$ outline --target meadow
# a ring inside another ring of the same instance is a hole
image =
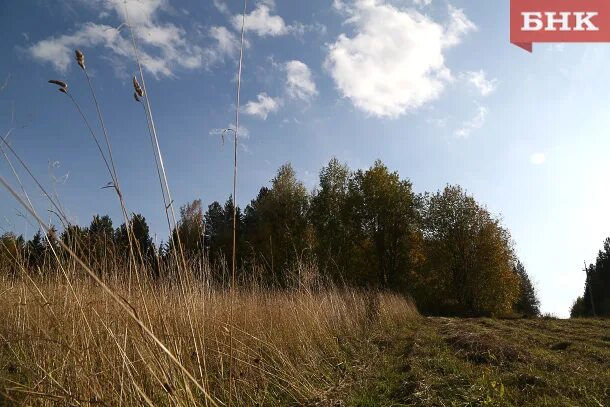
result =
[[[130,289],[125,281],[110,278],[107,285],[129,306],[147,329],[167,348],[168,354],[90,278],[58,275],[53,278],[2,279],[0,291],[0,405],[202,405],[417,406],[605,406],[610,404],[610,321],[597,319],[556,320],[551,318],[513,319],[420,317],[413,303],[401,295],[334,287],[303,287],[280,291],[254,287],[233,292],[192,279],[182,288],[174,281],[142,280]]]
[[[167,353],[95,283],[87,278],[65,278],[60,275],[53,279],[3,280],[0,286],[0,342],[0,404],[47,405],[144,405],[226,405],[230,397],[235,405],[282,405],[329,404],[372,374],[374,355],[380,351],[376,344],[397,334],[420,318],[413,304],[402,296],[334,288],[299,289],[280,291],[253,288],[232,293],[213,288],[201,281],[191,280],[181,288],[175,282],[143,281],[130,292],[126,283],[118,280],[108,282],[109,286],[166,348]]]
[[[233,136],[232,195],[224,208],[215,201],[204,215],[200,201],[185,205],[177,217],[134,35],[130,33],[139,73],[132,79],[135,102],[142,104],[168,227],[168,240],[163,247],[153,246],[145,219],[128,211],[103,114],[83,53],[75,49],[75,63],[83,73],[97,120],[91,121],[65,80],[48,80],[63,97],[68,97],[99,153],[110,180],[104,189],[115,193],[124,223],[115,230],[109,217],[96,217],[88,229],[72,223],[58,197],[43,185],[22,156],[7,140],[10,132],[0,140],[0,151],[11,172],[11,181],[0,174],[0,183],[40,232],[30,240],[8,233],[0,237],[0,405],[59,405],[318,406],[601,406],[610,405],[610,322],[596,319],[563,321],[535,317],[540,312],[535,290],[513,249],[511,236],[501,221],[459,187],[448,186],[442,193],[415,195],[411,183],[378,162],[368,170],[351,171],[335,159],[320,172],[321,188],[310,195],[289,165],[283,166],[269,188],[264,187],[242,216],[236,204],[241,77],[244,36],[242,20],[240,61],[238,66],[235,125],[221,134]],[[24,185],[23,177],[34,183],[62,230],[43,220]],[[429,315],[488,316],[494,318],[449,318]],[[127,31],[132,29],[126,14]]]

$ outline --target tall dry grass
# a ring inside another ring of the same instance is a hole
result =
[[[0,373],[0,390],[7,401],[28,405],[80,405],[90,403],[106,405],[224,405],[230,397],[236,405],[296,405],[324,403],[362,375],[367,363],[358,366],[358,360],[365,360],[375,338],[394,332],[417,317],[417,312],[408,299],[394,295],[339,289],[272,291],[257,287],[236,292],[232,300],[230,291],[213,288],[194,279],[189,282],[185,293],[174,283],[167,281],[149,281],[139,290],[128,290],[127,284],[119,279],[107,280],[108,286],[130,304],[134,311],[206,390],[210,398],[205,398],[200,389],[185,377],[184,373],[116,303],[93,282],[84,278],[73,279],[69,285],[60,275],[52,278],[5,279],[0,282]],[[227,326],[232,304],[234,326]],[[229,356],[231,342],[230,334],[232,330],[233,362]],[[195,344],[192,337],[191,323],[195,328]],[[228,372],[231,365],[233,369],[232,381]]]
[[[115,190],[128,231],[130,259],[122,259],[109,247],[102,260],[84,258],[79,249],[86,241],[68,247],[44,221],[32,203],[19,175],[20,168],[34,181],[64,227],[70,223],[57,196],[49,194],[7,139],[9,134],[0,139],[0,152],[10,167],[21,193],[0,174],[0,183],[19,203],[44,232],[51,251],[41,270],[27,270],[24,259],[15,258],[9,274],[0,269],[0,404],[49,405],[243,405],[323,404],[366,373],[368,353],[375,339],[398,329],[419,315],[409,300],[400,296],[313,284],[317,272],[307,265],[296,265],[294,290],[277,291],[258,284],[256,267],[247,273],[248,281],[237,290],[235,243],[231,262],[214,271],[204,258],[193,262],[184,258],[178,234],[173,251],[173,262],[157,264],[163,279],[151,270],[133,239],[127,209],[122,192],[102,111],[86,68],[84,52],[75,50],[76,62],[84,73],[102,132],[102,139],[63,81],[51,80],[58,90],[69,97],[96,145],[111,180],[107,186]],[[125,6],[125,20],[130,32],[141,85],[134,76],[135,99],[142,104],[150,137],[170,235],[178,227],[135,36]],[[233,171],[233,198],[236,193],[240,82],[238,80]],[[241,51],[238,77],[241,78],[244,32],[242,17]],[[20,164],[14,167],[11,156]]]

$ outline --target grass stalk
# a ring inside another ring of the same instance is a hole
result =
[[[90,269],[88,265],[60,239],[56,239],[60,246],[83,268],[89,276],[131,319],[132,321],[136,323],[147,336],[154,341],[159,348],[169,357],[182,372],[202,393],[207,400],[214,406],[218,406],[217,402],[210,396],[206,390],[184,366],[177,358],[137,315],[131,305],[130,305],[101,280],[94,271]],[[7,182],[3,176],[0,176],[0,182],[15,199],[45,228],[45,232],[56,238],[55,232],[46,226],[42,220],[38,216],[19,195],[11,185]]]
[[[247,10],[247,0],[244,0],[244,6],[242,16],[242,21],[240,37],[240,53],[238,67],[236,97],[235,125],[233,151],[234,158],[233,167],[233,214],[232,237],[232,252],[231,275],[231,299],[229,323],[230,347],[229,386],[229,399],[228,403],[229,407],[232,405],[233,361],[233,307],[235,291],[236,268],[237,254],[237,197],[236,193],[237,185],[237,171],[238,167],[237,154],[239,129],[241,86],[241,80],[243,64],[244,37],[245,33],[245,18]]]
[[[148,91],[147,88],[134,31],[134,29],[131,23],[127,6],[127,1],[124,2],[125,21],[130,32],[134,54],[138,67],[139,75],[141,80],[145,105],[145,111],[147,114],[147,122],[153,146],[157,170],[163,181],[161,188],[164,199],[165,210],[169,228],[170,238],[174,241],[173,248],[174,254],[176,261],[179,281],[183,294],[185,305],[187,300],[185,287],[186,281],[187,265],[181,240],[168,180],[158,139]],[[202,363],[191,314],[190,307],[186,307],[191,333],[191,338],[195,348],[195,352],[198,363],[200,376],[205,386],[205,362]],[[175,240],[172,230],[172,226],[176,233]],[[173,225],[169,220],[170,212]],[[182,272],[180,265],[180,259],[182,264]],[[178,260],[178,252],[181,256]],[[168,208],[171,210],[168,214]]]

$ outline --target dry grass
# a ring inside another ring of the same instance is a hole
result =
[[[185,378],[183,373],[100,288],[82,279],[69,285],[59,281],[4,281],[0,287],[0,389],[7,400],[29,405],[40,405],[93,403],[103,405],[209,405],[225,403],[229,396],[229,330],[230,294],[225,291],[204,290],[202,285],[190,283],[185,295],[170,283],[159,283],[129,295],[125,286],[115,281],[109,285],[130,304],[139,316],[213,397],[207,402],[200,390]],[[367,294],[346,290],[275,292],[252,290],[237,293],[234,301],[233,330],[233,400],[239,405],[271,405],[323,403],[332,392],[358,378],[348,376],[359,370],[345,367],[354,365],[355,355],[363,356],[378,334],[391,332],[417,317],[417,311],[407,299],[387,294]],[[186,311],[188,307],[196,331],[193,339]]]
[[[107,267],[118,261],[114,255],[103,256],[104,266],[81,257],[54,234],[34,207],[9,156],[0,150],[11,168],[22,194],[0,175],[0,182],[48,236],[47,243],[55,240],[59,246],[53,252],[52,263],[61,265],[56,271],[44,266],[40,274],[47,277],[32,277],[37,270],[27,270],[23,259],[15,258],[9,270],[0,271],[0,404],[49,405],[233,405],[329,404],[335,395],[368,374],[373,365],[367,355],[371,349],[378,349],[379,338],[404,327],[406,323],[419,317],[410,300],[395,295],[331,288],[276,291],[258,287],[235,292],[236,256],[235,233],[236,208],[233,214],[233,243],[230,290],[212,288],[205,276],[199,280],[192,276],[197,272],[187,265],[178,233],[172,253],[174,262],[164,280],[152,280],[142,255],[134,241],[104,118],[82,51],[75,49],[75,60],[85,75],[103,138],[96,131],[63,80],[49,80],[70,99],[95,143],[111,180],[106,186],[115,190],[128,231],[129,257],[127,264]],[[142,103],[150,136],[170,237],[178,226],[136,41],[125,4],[125,21],[130,33],[139,75],[133,78],[135,100]],[[247,4],[244,0],[236,104],[236,121],[234,133],[233,199],[236,194],[240,93],[245,21]],[[46,197],[65,227],[70,224],[56,196],[50,195],[22,159],[5,139],[1,140]]]
[[[456,354],[474,363],[505,364],[509,364],[517,361],[526,362],[530,357],[526,349],[514,345],[501,337],[491,330],[485,329],[478,331],[474,331],[468,326],[463,325],[458,321],[448,320],[442,331],[446,341],[455,350]]]

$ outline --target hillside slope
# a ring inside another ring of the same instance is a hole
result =
[[[386,353],[387,357],[378,360],[377,373],[368,384],[364,384],[346,401],[346,405],[371,406],[382,405],[395,406],[610,406],[610,321],[594,320],[509,320],[426,318],[391,346]]]

